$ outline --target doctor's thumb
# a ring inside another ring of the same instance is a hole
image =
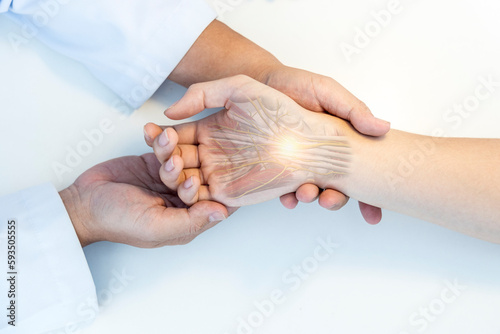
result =
[[[189,225],[189,229],[191,234],[200,234],[221,222],[225,220],[229,215],[228,209],[223,205],[219,203],[210,201],[201,201],[196,203],[188,209],[189,217],[190,220]]]

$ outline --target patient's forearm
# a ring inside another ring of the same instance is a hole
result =
[[[312,112],[301,107],[288,97],[264,85],[251,81],[231,92],[231,99],[224,100],[225,109],[199,121],[179,127],[184,143],[198,145],[197,155],[190,160],[199,160],[199,182],[203,187],[193,186],[193,171],[188,168],[198,165],[191,162],[185,171],[174,166],[174,172],[164,172],[168,166],[166,159],[162,179],[169,186],[178,190],[179,196],[186,204],[205,199],[214,200],[233,207],[259,203],[292,192],[305,183],[312,183],[324,188],[336,189],[363,202],[423,219],[480,238],[500,243],[500,225],[497,221],[500,216],[500,139],[479,139],[433,138],[393,130],[383,137],[374,138],[362,135],[347,122],[325,114]],[[178,187],[186,179],[192,183],[188,186]],[[176,165],[182,165],[178,158]]]
[[[294,190],[303,183],[313,183],[323,188],[336,189],[355,199],[372,205],[420,218],[472,236],[500,243],[500,177],[500,139],[434,138],[393,130],[383,137],[374,138],[362,135],[347,122],[330,116],[301,109],[291,102],[283,101],[277,104],[272,98],[260,98],[247,102],[241,102],[227,105],[232,110],[214,115],[218,120],[205,119],[211,132],[207,144],[208,149],[199,153],[204,156],[205,174],[210,176],[209,181],[211,192],[216,200],[231,206],[248,205],[264,201]]]
[[[500,242],[500,139],[441,138],[426,137],[395,130],[391,130],[384,138],[377,139],[359,136],[353,136],[350,140],[352,149],[351,172],[343,177],[331,180],[331,185],[350,196],[366,203],[409,215],[453,229],[472,236],[495,242]]]

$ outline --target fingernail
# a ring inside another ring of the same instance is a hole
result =
[[[171,157],[167,162],[164,167],[167,172],[170,172],[175,169],[175,166],[173,161],[173,157]]]
[[[151,142],[151,138],[147,132],[145,128],[145,127],[143,128],[144,136],[147,142]]]
[[[184,183],[184,188],[188,189],[192,187],[194,184],[193,180],[193,176],[191,176],[191,177],[187,179]]]
[[[339,205],[337,204],[335,204],[331,206],[326,210],[334,211],[337,211],[339,209]]]
[[[159,141],[158,140],[159,145],[163,147],[168,145],[169,141],[170,141],[167,134],[167,129],[165,129],[160,136]]]
[[[383,123],[387,125],[390,125],[390,122],[387,121],[379,118],[376,118],[378,121]]]
[[[225,220],[227,218],[223,213],[219,212],[213,212],[209,217],[209,221],[210,223],[219,222]]]

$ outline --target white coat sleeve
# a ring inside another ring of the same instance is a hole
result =
[[[9,33],[7,37],[14,48],[19,48],[35,37],[53,49],[82,63],[100,80],[131,106],[135,108],[139,107],[154,93],[184,56],[202,32],[216,17],[215,12],[202,0],[48,0],[0,0],[0,12],[20,23],[19,31]]]
[[[81,246],[60,196],[52,185],[46,184],[0,198],[0,310],[0,333],[29,333],[34,334],[61,329],[72,332],[92,321],[97,314],[97,301],[94,283]]]

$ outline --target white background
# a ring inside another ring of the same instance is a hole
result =
[[[385,211],[382,224],[372,227],[363,222],[354,200],[339,213],[325,211],[315,203],[287,211],[276,200],[243,209],[187,246],[148,250],[110,243],[93,244],[85,249],[100,300],[101,311],[96,322],[82,333],[179,333],[234,334],[241,324],[240,318],[254,325],[238,333],[500,333],[500,246],[477,240],[398,214]],[[371,13],[387,8],[389,1],[247,0],[222,13],[222,21],[272,52],[284,63],[334,77],[368,104],[377,116],[391,121],[393,128],[425,134],[441,129],[447,136],[499,137],[500,87],[467,116],[452,122],[444,119],[450,109],[472,97],[482,75],[500,81],[499,4],[492,0],[400,0],[400,10],[381,31],[372,30],[369,44],[348,60],[340,49],[342,43],[353,44],[358,29],[365,29],[374,19]],[[111,158],[150,151],[143,141],[142,127],[148,120],[170,125],[162,111],[182,95],[184,89],[166,82],[149,102],[129,116],[123,116],[118,110],[119,99],[77,63],[53,52],[35,40],[16,49],[8,42],[7,33],[20,31],[18,26],[0,17],[0,143],[0,196],[50,180],[61,190],[89,167]],[[54,169],[54,163],[64,164],[69,151],[86,139],[83,132],[98,128],[102,119],[110,119],[114,129],[71,171],[58,176]],[[289,270],[293,265],[310,264],[319,239],[330,239],[339,244],[332,255],[300,280],[302,286],[293,292]],[[276,289],[283,291],[285,301],[260,318],[255,303],[264,300]],[[453,296],[447,289],[446,281],[464,286],[452,303],[443,302],[442,295]],[[118,285],[116,275],[123,272],[133,278]],[[430,312],[426,321],[421,312]]]

